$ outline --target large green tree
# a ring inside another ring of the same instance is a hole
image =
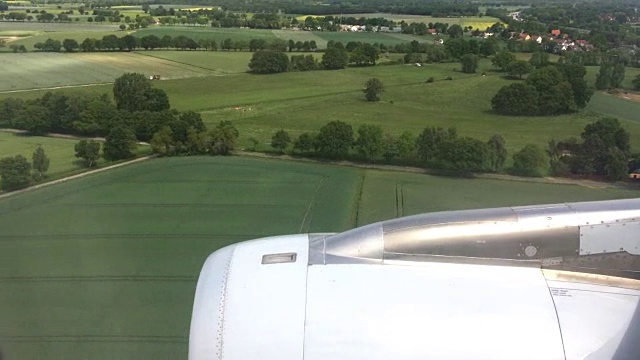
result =
[[[492,60],[492,64],[493,66],[498,68],[502,71],[506,71],[508,65],[511,63],[516,61],[516,59],[515,55],[507,50],[503,50],[497,53],[496,53]]]
[[[467,73],[475,73],[478,65],[478,58],[476,55],[472,54],[466,54],[460,57],[462,72]]]
[[[334,46],[327,49],[323,55],[321,63],[322,67],[326,70],[331,70],[344,69],[347,65],[349,61],[349,56],[347,51],[344,47]]]
[[[314,146],[314,140],[315,142],[314,136],[309,133],[305,132],[305,133],[300,134],[296,140],[294,142],[293,149],[302,152],[307,152],[312,150]]]
[[[255,51],[250,61],[249,66],[252,72],[259,74],[269,74],[285,72],[289,69],[289,58],[285,53],[277,51],[265,50]]]
[[[342,158],[347,155],[354,142],[354,135],[353,128],[349,124],[336,120],[328,123],[323,126],[316,137],[315,146],[320,153],[326,156],[336,158]]]
[[[542,68],[550,64],[549,58],[549,54],[546,52],[538,51],[533,53],[529,61],[530,64],[534,67],[538,69]]]
[[[602,64],[596,77],[595,88],[599,90],[604,90],[609,88],[611,83],[611,78],[613,70],[613,66],[609,63]]]
[[[517,152],[513,157],[513,173],[517,175],[531,177],[543,177],[548,174],[550,165],[549,157],[545,150],[539,146],[534,144],[527,144],[524,148]]]
[[[371,160],[380,156],[384,148],[384,144],[383,131],[381,127],[377,125],[363,124],[358,129],[358,137],[355,144],[358,153],[366,159]]]
[[[533,115],[538,113],[538,103],[539,93],[533,86],[521,83],[510,84],[499,89],[498,93],[491,100],[493,110],[500,114],[511,115]]]
[[[440,146],[447,141],[454,141],[457,137],[457,130],[453,127],[446,129],[438,127],[427,127],[423,131],[416,140],[416,149],[419,158],[426,164],[438,157],[440,150]]]
[[[507,159],[507,151],[505,139],[500,135],[493,135],[489,140],[487,144],[489,149],[489,169],[495,172],[499,172],[503,167]]]
[[[75,157],[81,159],[86,167],[94,167],[99,159],[100,145],[99,141],[93,140],[80,140],[74,147],[75,153]]]
[[[114,99],[119,110],[125,110],[133,112],[138,111],[148,110],[148,98],[151,91],[151,84],[149,79],[142,74],[138,73],[126,73],[116,79],[113,86]]]
[[[447,169],[469,172],[480,171],[484,171],[489,168],[490,158],[490,150],[488,145],[480,140],[469,137],[458,137],[442,142],[438,148],[438,152],[437,159],[441,166]]]
[[[32,156],[32,163],[33,171],[32,176],[35,181],[40,181],[46,177],[46,172],[48,171],[50,163],[50,159],[49,159],[41,145],[38,146]]]
[[[282,153],[288,147],[291,142],[291,138],[288,132],[282,129],[278,131],[272,136],[271,145],[272,147]]]
[[[13,157],[7,157],[0,159],[0,181],[3,191],[12,191],[28,187],[30,183],[30,177],[31,165],[25,157],[21,155],[17,155]]]
[[[623,63],[621,62],[617,62],[613,67],[613,68],[610,80],[610,87],[614,88],[618,88],[622,86],[621,85],[624,79],[625,75],[625,67]]]
[[[508,64],[506,70],[508,75],[512,77],[516,77],[522,80],[522,76],[530,73],[532,69],[532,67],[528,62],[524,61],[515,61]]]
[[[371,78],[366,81],[364,85],[363,92],[367,101],[379,101],[381,93],[384,91],[384,87],[382,83],[379,79],[375,78]]]
[[[134,155],[133,151],[136,149],[137,145],[136,139],[134,133],[130,129],[122,127],[113,128],[106,137],[103,149],[103,157],[107,160],[113,161],[116,160],[127,159],[133,157]]]
[[[41,135],[50,131],[49,114],[49,110],[45,107],[33,101],[29,101],[17,115],[14,123],[20,128],[26,130],[30,133],[36,135]]]
[[[239,134],[237,128],[233,125],[231,121],[222,121],[209,132],[209,141],[208,150],[211,155],[229,155],[235,148]]]

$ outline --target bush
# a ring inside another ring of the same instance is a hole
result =
[[[433,83],[435,80],[435,78],[433,77],[429,77],[426,81],[426,83]]]
[[[527,144],[524,148],[517,152],[513,157],[514,161],[513,172],[516,175],[531,177],[543,177],[548,174],[550,165],[549,162],[549,157],[545,150],[537,145],[531,144]]]

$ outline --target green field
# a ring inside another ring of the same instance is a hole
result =
[[[420,36],[394,33],[372,32],[313,32],[313,34],[327,41],[334,40],[332,41],[341,42],[345,44],[351,41],[372,43],[381,43],[390,46],[409,43],[414,40],[420,42],[431,42],[435,38],[432,36]]]
[[[139,72],[146,75],[159,74],[164,79],[173,79],[198,76],[213,75],[214,71],[153,57],[149,57],[134,53],[118,52],[108,53],[76,53],[72,54],[54,53],[0,54],[0,59],[5,66],[0,73],[0,91],[7,91],[64,86],[112,82],[119,76],[126,72]]]
[[[146,56],[169,60],[177,63],[195,66],[201,68],[210,70],[219,75],[243,73],[249,70],[248,65],[253,54],[249,52],[221,51],[140,51],[139,54]]]
[[[377,18],[381,17],[392,21],[399,22],[404,21],[408,23],[417,23],[421,22],[426,24],[439,22],[451,25],[457,24],[463,27],[471,26],[474,29],[478,28],[478,29],[483,30],[500,21],[499,19],[486,16],[479,17],[475,16],[459,17],[437,17],[416,15],[381,13],[363,13],[361,14],[334,14],[333,16],[340,17],[338,16],[360,18]],[[301,15],[296,17],[298,20],[302,21],[310,15]]]
[[[14,196],[0,201],[0,251],[3,265],[0,270],[0,345],[5,359],[186,359],[189,321],[197,275],[206,256],[222,246],[246,239],[287,233],[339,231],[379,220],[428,211],[583,200],[634,197],[635,191],[515,182],[443,178],[424,175],[236,157],[191,157],[159,159]]]
[[[46,137],[17,135],[10,133],[0,131],[0,157],[20,155],[25,156],[30,162],[33,153],[39,144],[42,146],[46,154],[50,159],[50,167],[48,173],[49,176],[54,177],[76,170],[81,169],[81,167],[75,164],[75,157],[74,146],[77,141],[65,139]]]
[[[618,115],[631,134],[632,148],[640,150],[640,126],[637,115],[640,104],[604,95],[596,95],[587,110],[576,114],[548,117],[517,117],[496,115],[491,111],[490,100],[500,87],[513,82],[490,70],[490,60],[482,60],[477,74],[470,75],[459,72],[457,63],[434,64],[418,67],[407,65],[354,68],[337,71],[294,72],[264,76],[242,73],[231,76],[206,76],[154,82],[154,86],[164,89],[168,93],[173,108],[181,111],[192,110],[201,112],[206,123],[210,125],[223,120],[232,120],[239,129],[241,146],[248,146],[250,137],[258,138],[261,149],[268,149],[271,137],[277,129],[286,129],[294,136],[306,131],[316,131],[324,124],[332,120],[342,120],[356,127],[364,123],[381,125],[385,130],[395,134],[408,130],[416,135],[428,126],[457,127],[460,134],[485,139],[495,134],[504,135],[510,153],[530,142],[546,146],[549,140],[580,135],[585,125],[596,120],[600,114]],[[148,54],[178,61],[169,63],[184,68],[187,77],[193,68],[195,73],[208,72],[213,75],[238,72],[247,65],[250,53],[161,51]],[[165,60],[133,53],[95,53],[91,54],[75,54],[107,59],[111,56],[130,58],[130,64],[153,69],[154,61]],[[380,78],[386,88],[379,103],[366,102],[360,90],[365,81],[372,77]],[[85,92],[111,93],[111,85],[57,90],[70,93]],[[42,95],[44,91],[0,93],[0,98],[9,97],[31,98]],[[53,56],[57,59],[72,59],[62,54],[26,54],[37,59],[41,56]],[[431,84],[424,83],[431,76],[437,81]],[[50,72],[49,76],[62,81],[59,75]],[[71,75],[71,66],[64,71]],[[453,77],[453,81],[443,80],[449,76]],[[480,72],[487,72],[488,76],[481,76]],[[38,62],[37,66],[50,65]],[[18,78],[9,76],[8,81]]]

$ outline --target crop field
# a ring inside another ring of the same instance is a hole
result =
[[[4,67],[0,74],[0,91],[7,91],[75,85],[111,82],[116,78],[126,72],[140,72],[144,74],[159,74],[166,79],[173,79],[209,75],[214,72],[202,68],[178,63],[158,58],[145,56],[133,53],[78,53],[72,54],[50,53],[0,54]]]
[[[181,64],[190,65],[201,68],[210,70],[219,75],[243,73],[249,70],[248,65],[253,54],[249,52],[221,51],[142,51],[138,54],[146,56],[169,60]]]
[[[451,17],[446,18],[426,16],[401,14],[379,13],[364,13],[362,14],[343,14],[342,17],[367,18],[377,18],[381,17],[392,21],[399,22],[404,21],[408,23],[415,23],[422,22],[426,24],[439,22],[451,25],[457,24],[463,27],[472,26],[473,29],[478,29],[483,30],[501,20],[495,18],[486,16],[480,17],[475,16],[465,17]],[[296,17],[299,21],[304,21],[309,15],[301,15]],[[340,16],[340,14],[335,14],[332,16]]]
[[[33,153],[39,144],[42,146],[46,154],[50,159],[50,167],[47,175],[53,177],[75,170],[80,169],[80,166],[74,164],[75,158],[74,146],[77,141],[57,138],[34,136],[24,136],[0,131],[0,157],[20,155],[25,156],[30,162]]]
[[[434,36],[419,36],[393,33],[371,32],[312,32],[316,35],[326,41],[330,40],[343,42],[345,44],[351,41],[359,42],[378,43],[384,44],[388,46],[392,46],[398,44],[405,44],[415,40],[419,42],[429,42],[434,40]]]
[[[326,48],[327,40],[319,36],[319,33],[315,32],[305,31],[283,30],[272,30],[272,33],[277,37],[286,41],[291,40],[304,42],[307,41],[315,41],[319,49]]]
[[[224,245],[252,238],[289,233],[340,231],[375,221],[427,211],[568,201],[634,197],[634,191],[486,180],[452,179],[416,174],[387,172],[302,163],[232,157],[191,157],[158,159],[0,200],[0,253],[3,257],[0,273],[0,345],[5,359],[186,359],[190,315],[197,276],[206,256]]]
[[[81,31],[83,30],[73,31],[45,32],[41,33],[32,33],[27,36],[12,40],[10,44],[23,45],[26,47],[27,51],[35,51],[34,45],[39,42],[44,42],[50,38],[54,40],[64,41],[64,39],[74,39],[80,43],[85,39],[90,37],[91,38],[101,39],[104,35],[115,35],[120,37],[126,35],[126,33],[109,30],[106,28],[102,27],[94,31]],[[8,46],[0,49],[0,52],[11,52],[11,50]]]

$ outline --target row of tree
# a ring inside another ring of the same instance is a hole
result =
[[[455,128],[428,127],[418,137],[407,131],[396,137],[384,132],[380,126],[365,124],[360,126],[355,133],[349,124],[339,121],[332,121],[323,126],[317,133],[304,133],[293,139],[286,130],[279,130],[272,136],[271,146],[280,153],[290,150],[295,154],[310,156],[318,156],[336,159],[353,158],[361,161],[376,162],[383,160],[389,163],[396,162],[421,165],[428,168],[444,169],[459,172],[501,172],[507,160],[506,145],[503,136],[495,135],[485,142],[469,137],[459,136]],[[547,149],[534,144],[528,144],[513,155],[513,165],[508,171],[516,175],[538,177],[549,175],[567,176],[572,174],[586,176],[596,176],[610,180],[621,180],[626,178],[629,171],[630,148],[629,134],[615,118],[603,118],[586,126],[580,140],[573,138],[557,141],[551,140]]]
[[[323,53],[322,60],[318,61],[316,57],[312,55],[293,55],[290,57],[285,53],[276,51],[264,50],[258,51],[253,54],[248,66],[252,72],[260,74],[271,74],[292,71],[330,70],[343,69],[349,64],[357,66],[362,66],[375,65],[379,57],[379,49],[370,44],[366,43],[360,45],[350,52],[339,42],[333,44]]]

